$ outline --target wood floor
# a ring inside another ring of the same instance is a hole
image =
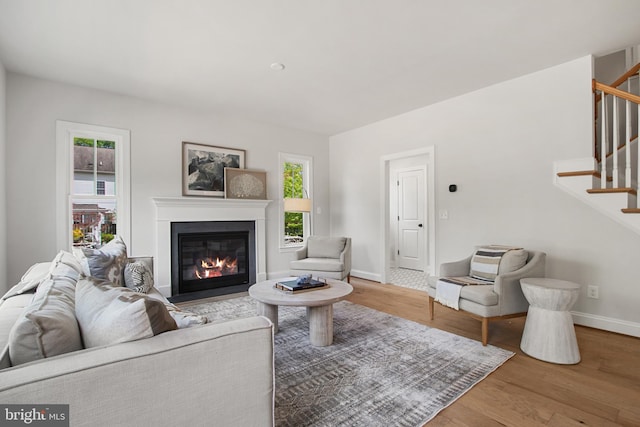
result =
[[[640,339],[584,327],[575,326],[582,359],[578,365],[558,365],[539,361],[524,354],[519,348],[525,317],[490,323],[489,344],[513,351],[516,355],[433,419],[427,427],[448,426],[555,426],[640,426]],[[347,300],[394,315],[480,341],[481,337],[480,322],[463,314],[436,304],[435,319],[429,322],[427,297],[425,292],[351,277],[354,293]]]

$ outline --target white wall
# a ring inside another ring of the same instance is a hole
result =
[[[0,293],[3,293],[3,287],[2,283],[6,283],[8,278],[7,271],[7,210],[6,181],[7,177],[6,160],[6,72],[2,63],[0,61],[0,172],[0,264]]]
[[[593,59],[585,57],[580,59],[353,130],[330,138],[331,232],[337,235],[344,234],[353,237],[353,269],[380,276],[382,206],[381,193],[380,158],[385,155],[435,145],[436,189],[436,209],[448,209],[449,220],[436,220],[436,264],[462,258],[470,254],[476,244],[506,244],[541,250],[547,253],[547,276],[580,282],[585,287],[574,309],[598,321],[598,326],[613,330],[616,322],[640,334],[639,286],[640,268],[640,237],[564,193],[553,185],[553,161],[591,156],[592,108],[591,84]],[[600,285],[600,300],[586,299],[586,285]],[[447,192],[448,184],[458,184],[458,192]]]
[[[328,178],[328,146],[326,137],[304,132],[250,121],[205,111],[175,107],[110,93],[37,79],[13,73],[7,73],[7,159],[7,174],[12,179],[7,191],[8,213],[8,246],[12,249],[7,254],[9,284],[15,283],[32,262],[52,259],[58,250],[55,240],[55,123],[56,119],[131,130],[131,154],[132,236],[129,248],[132,255],[153,255],[155,251],[155,208],[151,198],[161,196],[181,196],[181,149],[183,141],[246,149],[246,168],[267,170],[268,197],[274,200],[267,209],[267,272],[288,272],[288,262],[292,257],[292,253],[280,253],[278,246],[278,151],[310,155],[314,161],[314,206],[322,208],[323,215],[315,215],[314,229],[319,234],[329,231]]]

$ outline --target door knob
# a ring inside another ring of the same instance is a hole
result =
[[[422,228],[423,226],[424,225],[420,223],[419,225],[418,223],[418,227]]]

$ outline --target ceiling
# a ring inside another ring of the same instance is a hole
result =
[[[640,44],[640,0],[631,0],[174,0],[0,0],[0,61],[10,71],[73,84],[295,128],[326,135],[332,135],[589,54],[599,55]],[[271,70],[271,63],[284,63],[284,71]]]

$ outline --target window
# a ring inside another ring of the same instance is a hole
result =
[[[280,193],[283,198],[312,198],[311,192],[312,158],[307,156],[280,153],[279,158],[280,186]],[[283,202],[280,207],[280,248],[295,248],[303,246],[305,240],[311,233],[311,212],[285,212]]]
[[[115,234],[122,236],[126,243],[130,243],[129,180],[129,131],[68,122],[57,121],[57,216],[58,243],[59,247],[68,249],[72,246],[87,247],[99,247],[111,240]]]

